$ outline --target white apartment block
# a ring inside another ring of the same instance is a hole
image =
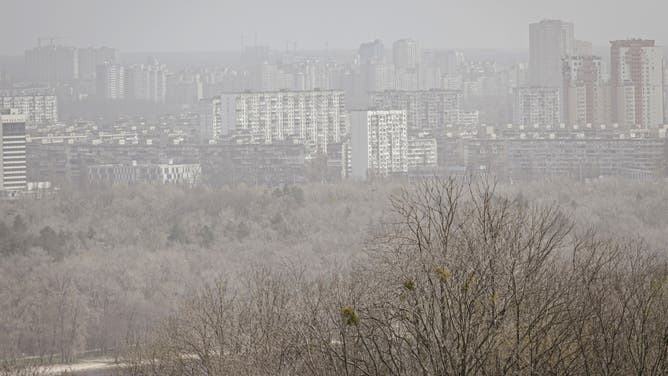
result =
[[[561,123],[560,89],[557,87],[524,87],[514,89],[513,108],[513,120],[515,124],[526,125],[532,125],[536,124],[556,126]]]
[[[125,98],[126,87],[125,86],[125,70],[124,66],[117,64],[112,64],[106,63],[97,67],[96,72],[96,88],[97,96],[101,98],[116,100]]]
[[[308,155],[326,154],[328,144],[340,142],[347,133],[347,125],[344,95],[342,91],[312,90],[314,91],[284,91],[225,94],[220,96],[220,131],[222,135],[234,134],[248,136],[251,143],[270,144],[276,142],[290,141],[305,144]]]
[[[350,136],[351,158],[351,178],[363,180],[397,175],[405,175],[408,171],[408,150],[407,119],[406,110],[364,110],[351,112],[351,132]]]
[[[0,190],[5,191],[20,191],[27,189],[27,170],[26,147],[25,116],[20,114],[16,111],[12,111],[4,110],[0,115],[0,135],[1,139],[0,164]]]
[[[33,125],[52,124],[58,121],[58,104],[57,97],[51,93],[42,93],[32,90],[13,90],[11,91],[4,91],[0,92],[0,109],[9,109],[14,110],[18,113],[24,115],[27,123]]]

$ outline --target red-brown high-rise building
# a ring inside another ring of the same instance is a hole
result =
[[[663,52],[661,48],[656,46],[653,40],[630,39],[611,42],[611,78],[610,82],[611,90],[612,121],[627,126],[635,126],[644,128],[660,126],[663,122]]]

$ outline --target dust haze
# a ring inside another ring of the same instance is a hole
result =
[[[667,5],[658,1],[349,1],[3,0],[0,13],[0,376],[449,375],[668,375],[668,124]]]

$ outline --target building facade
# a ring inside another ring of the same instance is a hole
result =
[[[105,63],[114,64],[118,63],[118,50],[106,47],[90,47],[86,48],[82,48],[78,50],[78,57],[79,61],[78,64],[79,72],[78,77],[82,80],[94,81],[97,73],[97,66],[105,64]]]
[[[115,100],[125,99],[126,90],[125,85],[125,67],[119,64],[105,63],[105,64],[97,66],[96,73],[96,93],[99,98]]]
[[[363,180],[399,175],[404,175],[408,173],[408,150],[407,119],[406,110],[365,110],[351,112],[351,132],[350,136],[351,158],[351,178]]]
[[[413,70],[417,68],[420,60],[420,49],[417,41],[410,39],[402,39],[393,43],[393,58],[396,69],[401,70]]]
[[[386,110],[405,110],[407,117],[407,124],[409,133],[416,134],[422,131],[433,131],[444,127],[449,124],[457,124],[460,120],[462,98],[463,98],[461,91],[443,90],[420,90],[416,91],[392,91],[374,92],[370,94],[370,108]]]
[[[26,136],[25,121],[25,116],[15,111],[4,110],[0,114],[0,135],[1,139],[0,164],[1,169],[0,174],[0,190],[7,192],[22,191],[27,188]]]
[[[79,67],[78,49],[71,47],[52,45],[47,46],[39,46],[25,52],[26,78],[31,81],[42,83],[52,83],[67,82],[78,79]]]
[[[513,108],[513,120],[515,124],[530,125],[536,124],[556,126],[561,123],[560,89],[548,87],[525,87],[514,89]]]
[[[45,89],[14,89],[0,90],[0,109],[8,109],[15,110],[20,114],[24,115],[27,124],[36,125],[52,124],[58,121],[58,102],[57,97],[52,89]]]
[[[629,40],[611,41],[611,81],[612,121],[627,126],[635,126],[644,128],[657,127],[663,123],[664,104],[663,91],[663,49],[655,45],[655,41],[651,40],[631,39]]]
[[[543,20],[537,23],[530,24],[530,46],[529,69],[529,85],[543,87],[561,87],[562,83],[562,57],[574,55],[575,46],[574,27],[573,23],[565,22],[558,20]]]
[[[570,125],[577,124],[581,125],[592,124],[604,124],[608,123],[607,113],[609,97],[609,87],[603,84],[601,57],[590,56],[568,56],[563,58],[563,74],[564,82],[562,91],[563,119],[565,123]]]
[[[243,137],[253,144],[268,144],[287,141],[306,145],[307,155],[326,154],[328,143],[338,143],[347,132],[347,125],[344,95],[342,91],[328,91],[315,90],[311,91],[282,91],[226,94],[220,95],[220,106],[221,134]]]
[[[135,65],[125,69],[125,84],[126,92],[125,97],[129,99],[159,103],[165,103],[167,96],[167,67],[155,61],[148,64]]]
[[[201,176],[201,168],[199,164],[175,164],[171,163],[163,164],[144,164],[133,163],[126,165],[121,164],[115,165],[92,165],[87,168],[88,185],[99,186],[132,185],[141,184],[161,184],[178,185],[190,187],[194,186],[200,182]]]

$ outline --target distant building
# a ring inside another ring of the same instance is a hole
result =
[[[390,91],[374,92],[370,94],[370,107],[375,109],[392,110],[405,110],[407,117],[407,124],[409,133],[416,133],[421,131],[436,130],[442,128],[448,124],[458,124],[460,117],[462,98],[462,92],[449,90],[419,90],[417,91]]]
[[[220,96],[220,104],[221,133],[243,136],[252,144],[268,144],[287,141],[304,144],[308,155],[325,154],[329,143],[338,143],[346,133],[346,122],[345,99],[342,91],[328,91],[315,90],[311,91],[283,91],[225,94]]]
[[[53,89],[39,88],[28,88],[26,89],[8,89],[0,90],[0,109],[8,109],[15,110],[20,114],[24,115],[27,124],[37,125],[52,124],[58,121],[58,101]]]
[[[410,39],[402,39],[393,43],[393,57],[395,68],[403,70],[412,70],[417,68],[420,60],[420,51],[418,43],[414,40]]]
[[[579,56],[589,56],[593,55],[593,46],[592,42],[579,40],[575,40],[575,44],[574,55]]]
[[[222,135],[222,120],[221,97],[216,97],[212,99],[205,99],[200,102],[197,107],[197,110],[200,128],[200,143],[205,144],[218,142]]]
[[[405,110],[364,110],[351,112],[351,131],[350,135],[351,159],[351,177],[362,180],[386,177],[396,175],[404,175],[408,173],[408,151],[407,118]]]
[[[663,49],[655,45],[655,41],[649,40],[633,39],[629,40],[611,41],[611,81],[612,121],[627,126],[636,126],[644,128],[656,127],[663,124],[664,103],[663,92]]]
[[[240,184],[255,185],[278,186],[288,184],[297,184],[305,182],[305,145],[285,143],[265,144],[239,144],[227,142],[221,143],[201,146],[201,161],[204,180],[209,184],[215,186],[235,186]]]
[[[577,124],[581,125],[592,124],[604,124],[608,122],[606,110],[609,99],[609,91],[607,86],[603,84],[601,57],[590,56],[568,56],[563,58],[563,74],[564,82],[562,93],[563,121],[570,125]]]
[[[119,164],[117,165],[93,165],[88,167],[88,184],[94,186],[136,185],[137,184],[162,184],[181,185],[191,187],[196,185],[201,180],[201,168],[199,164],[141,164],[133,163],[128,165]]]
[[[25,116],[19,114],[15,111],[3,110],[0,114],[0,135],[1,139],[0,164],[0,190],[7,192],[22,191],[27,188],[26,136],[25,121]]]
[[[125,99],[126,90],[125,87],[125,67],[119,64],[106,63],[101,65],[97,66],[96,73],[96,93],[99,98],[115,100]]]
[[[78,65],[79,71],[78,78],[81,80],[86,80],[91,81],[95,80],[97,72],[97,68],[99,65],[110,64],[118,64],[118,50],[106,47],[89,47],[87,48],[78,49],[78,57],[79,61]]]
[[[530,47],[529,70],[529,85],[541,87],[561,87],[562,83],[562,58],[566,56],[574,55],[575,50],[574,27],[573,23],[565,22],[558,20],[544,20],[530,25]]]
[[[476,126],[480,124],[480,120],[479,111],[462,111],[461,113],[460,111],[459,125],[466,127],[472,127]]]
[[[69,82],[78,79],[79,69],[78,65],[79,61],[77,48],[52,45],[47,46],[41,46],[25,51],[25,63],[27,79],[34,82],[45,83],[54,83]]]
[[[437,156],[437,139],[430,137],[409,137],[407,145],[407,166],[409,174],[426,174],[430,173],[435,174],[438,165]]]
[[[385,53],[384,46],[382,41],[378,39],[371,42],[362,43],[359,48],[359,65],[385,63]]]
[[[135,65],[125,69],[125,81],[126,93],[125,97],[128,99],[158,103],[165,103],[167,96],[167,69],[165,65],[160,64],[156,61],[153,61],[148,64]]]
[[[560,89],[557,87],[523,87],[514,89],[513,108],[513,118],[515,124],[529,125],[538,124],[545,124],[555,126],[561,123]]]
[[[365,92],[392,90],[396,88],[396,73],[394,65],[380,62],[374,62],[365,64],[360,67],[360,78],[362,82],[362,87]]]
[[[178,73],[170,74],[166,79],[166,102],[171,104],[186,105],[191,105],[199,103],[199,101],[203,99],[203,83],[199,74],[190,72],[183,71]]]

